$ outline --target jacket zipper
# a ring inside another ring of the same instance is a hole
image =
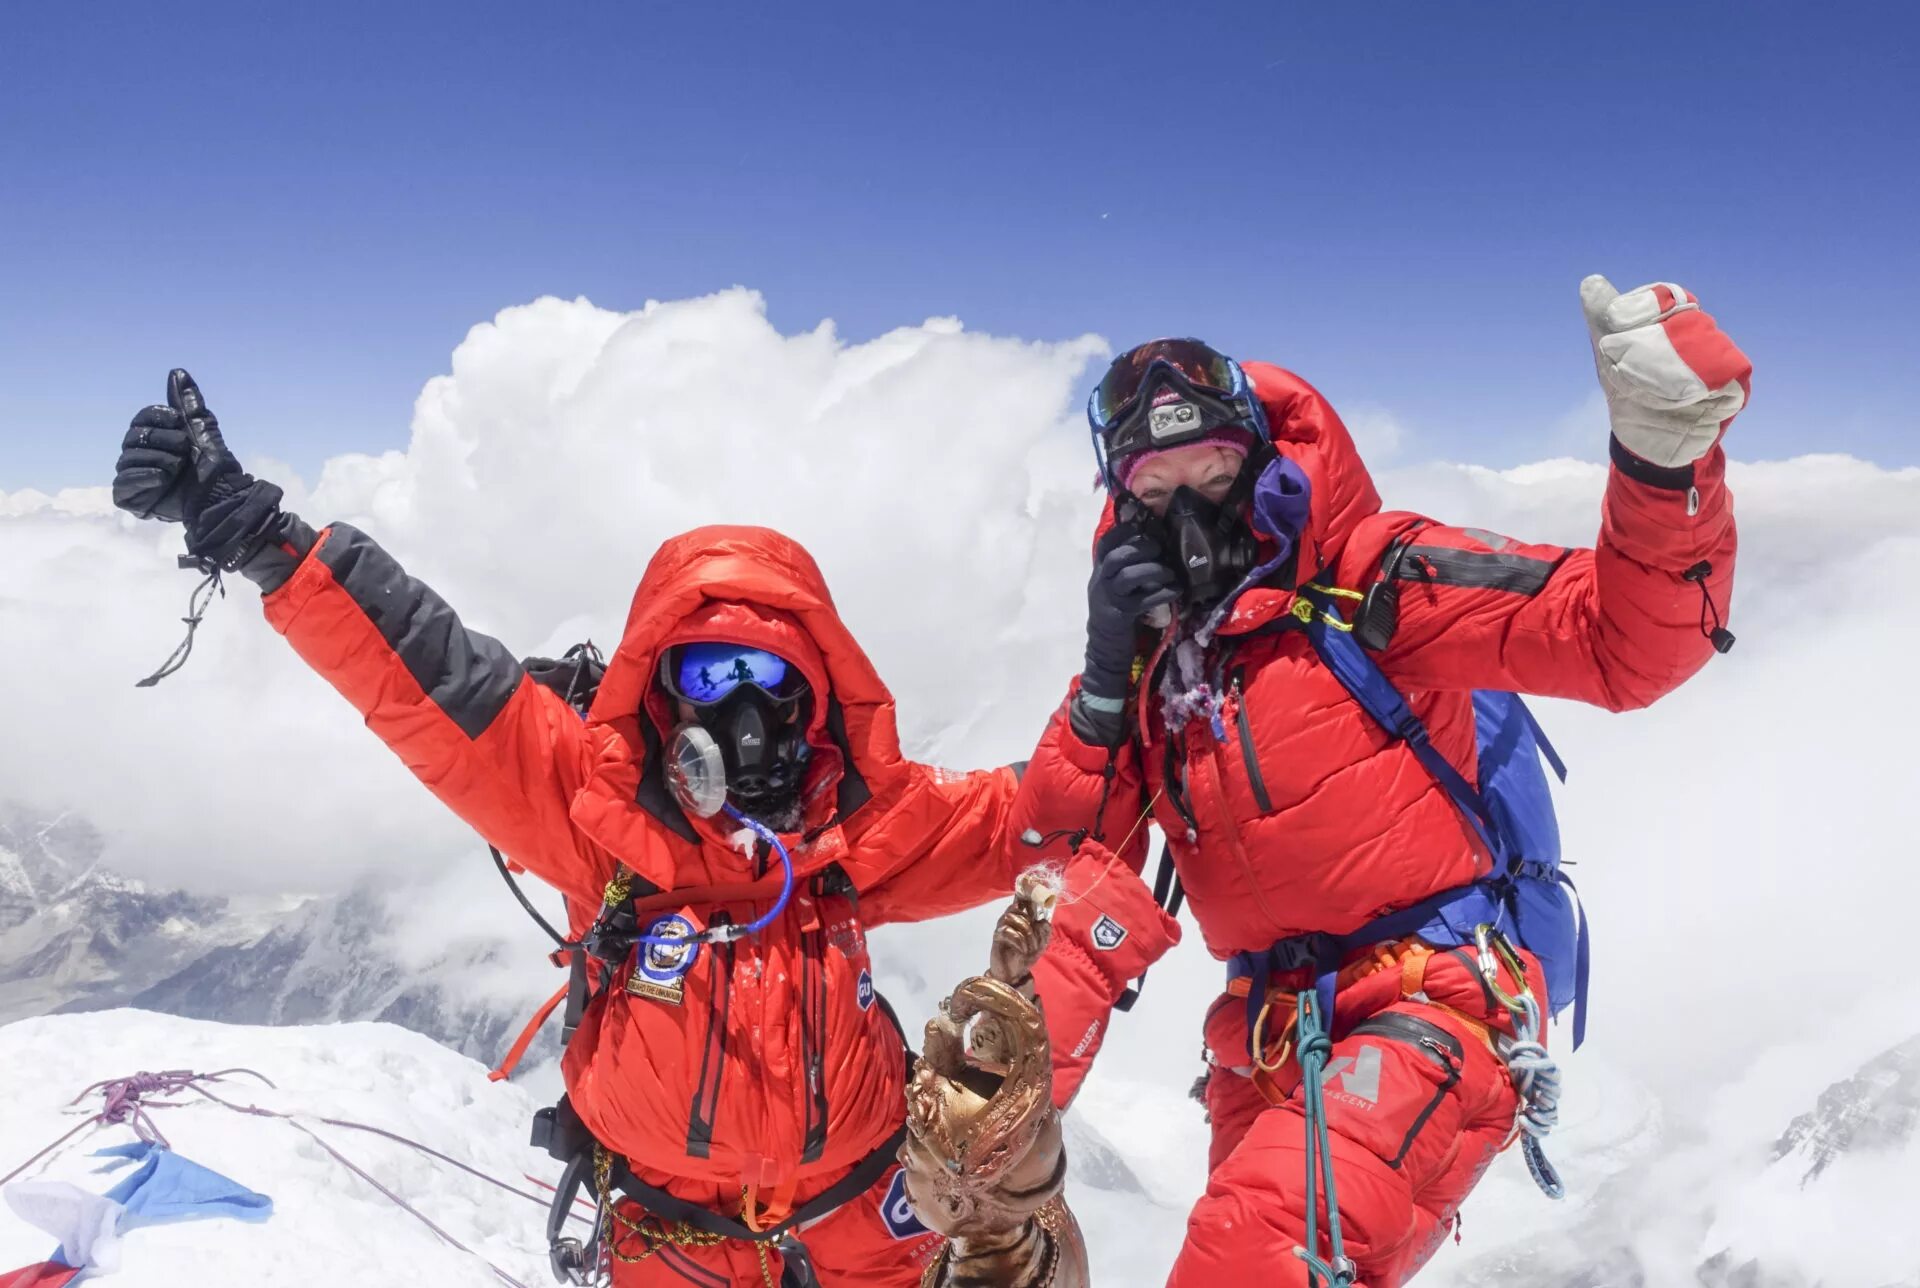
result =
[[[1236,720],[1243,758],[1250,786],[1262,814],[1273,812],[1273,806],[1260,768],[1243,691],[1244,666],[1235,670],[1232,687],[1236,710]]]
[[[824,929],[816,928],[801,935],[801,1030],[805,1104],[804,1129],[801,1162],[815,1162],[821,1157],[826,1142],[828,1106],[824,1074],[824,1038],[826,1026],[824,975]]]
[[[709,944],[706,949],[714,955],[709,970],[708,1024],[694,1096],[689,1113],[687,1152],[691,1157],[708,1158],[726,1059],[726,1031],[729,1022],[735,945],[731,942]],[[715,914],[714,924],[726,924],[731,920],[724,914]]]

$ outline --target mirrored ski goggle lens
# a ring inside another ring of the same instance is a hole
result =
[[[804,678],[784,659],[767,651],[726,643],[696,643],[682,646],[669,667],[675,695],[689,702],[702,705],[718,702],[742,684],[754,684],[778,698],[794,696],[804,684]]]
[[[1237,386],[1237,369],[1232,360],[1202,342],[1190,339],[1152,341],[1119,356],[1099,383],[1093,397],[1094,416],[1104,426],[1109,426],[1138,399],[1147,376],[1157,362],[1174,370],[1196,388],[1229,397]]]

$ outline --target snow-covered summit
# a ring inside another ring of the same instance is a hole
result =
[[[100,1108],[97,1094],[74,1110],[67,1103],[90,1084],[142,1071],[252,1069],[277,1084],[270,1089],[240,1074],[211,1088],[227,1100],[290,1114],[479,1255],[451,1249],[287,1121],[245,1115],[183,1093],[187,1107],[153,1109],[153,1120],[180,1154],[274,1200],[274,1215],[260,1226],[220,1220],[139,1229],[123,1238],[118,1273],[100,1281],[156,1288],[283,1288],[345,1282],[498,1285],[482,1256],[530,1287],[550,1282],[544,1239],[545,1208],[379,1136],[327,1124],[322,1118],[349,1120],[398,1132],[528,1191],[526,1176],[552,1181],[559,1165],[525,1144],[531,1113],[558,1093],[551,1064],[516,1083],[489,1083],[484,1066],[417,1033],[381,1022],[255,1028],[123,1009],[27,1019],[0,1028],[0,1084],[9,1088],[8,1112],[0,1118],[0,1176]],[[1179,1239],[1185,1205],[1157,1202],[1142,1193],[1125,1160],[1091,1124],[1073,1128],[1075,1200],[1094,1238],[1102,1284],[1122,1288],[1159,1281]],[[26,1173],[22,1179],[67,1181],[103,1193],[113,1180],[95,1174],[91,1150],[134,1139],[127,1127],[96,1127]],[[49,1257],[53,1242],[0,1207],[0,1272]]]
[[[145,1070],[250,1068],[275,1082],[272,1089],[240,1076],[216,1087],[228,1099],[288,1113],[477,1253],[531,1286],[548,1282],[541,1207],[376,1135],[322,1124],[320,1117],[353,1120],[405,1134],[528,1191],[523,1172],[549,1177],[557,1165],[524,1143],[536,1100],[519,1085],[489,1083],[481,1065],[413,1032],[389,1024],[355,1023],[313,1028],[255,1028],[117,1010],[23,1020],[0,1029],[0,1085],[7,1087],[7,1112],[0,1116],[0,1175],[10,1170],[79,1122],[66,1103],[92,1082]],[[207,1101],[151,1111],[177,1152],[274,1199],[274,1214],[260,1226],[220,1220],[139,1229],[123,1239],[117,1282],[149,1288],[304,1288],[323,1283],[425,1282],[458,1286],[498,1283],[482,1261],[448,1246],[286,1121],[243,1115]],[[98,1127],[26,1174],[102,1192],[112,1181],[94,1174],[91,1150],[133,1139],[126,1127]],[[0,1208],[0,1270],[42,1261],[53,1252],[50,1239]]]

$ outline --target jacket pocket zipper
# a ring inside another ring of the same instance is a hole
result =
[[[1235,671],[1233,682],[1233,693],[1236,709],[1236,720],[1247,777],[1258,807],[1263,814],[1273,812],[1273,806],[1260,768],[1243,689],[1244,667]]]
[[[726,1035],[730,1012],[735,944],[728,942],[707,945],[707,950],[714,955],[709,970],[708,1025],[693,1100],[690,1107],[686,1151],[691,1157],[708,1158],[726,1059]],[[724,916],[715,916],[715,923],[724,923]]]
[[[1437,1025],[1400,1012],[1385,1012],[1363,1022],[1352,1031],[1349,1038],[1371,1035],[1413,1047],[1444,1072],[1444,1078],[1436,1087],[1432,1097],[1411,1124],[1395,1156],[1387,1164],[1396,1170],[1403,1165],[1420,1132],[1459,1082],[1464,1062],[1464,1050],[1458,1039]]]

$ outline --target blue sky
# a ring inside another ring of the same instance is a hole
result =
[[[1920,288],[1920,18],[1912,5],[1415,3],[742,5],[703,4],[39,5],[13,12],[0,50],[0,379],[9,391],[0,489],[104,482],[125,420],[179,363],[199,374],[235,440],[310,471],[329,454],[403,445],[413,398],[473,322],[547,292],[623,308],[743,283],[765,292],[776,324],[797,331],[830,316],[853,339],[949,313],[974,328],[1044,339],[1097,331],[1120,343],[1174,331],[1297,368],[1346,408],[1383,408],[1408,430],[1408,454],[1508,464],[1567,449],[1562,423],[1592,388],[1574,288],[1583,273],[1682,280],[1701,294],[1758,362],[1754,405],[1737,430],[1744,456],[1843,449],[1890,464],[1920,464],[1910,399]]]

